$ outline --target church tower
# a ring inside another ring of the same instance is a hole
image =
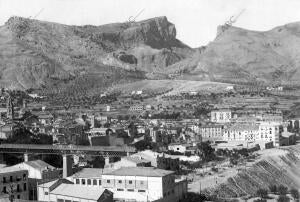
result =
[[[7,111],[7,118],[13,120],[14,118],[14,107],[11,96],[10,95],[7,99],[7,105],[6,103]]]

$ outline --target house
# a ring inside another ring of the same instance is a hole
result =
[[[168,150],[176,152],[179,152],[183,154],[188,150],[188,148],[192,146],[191,144],[184,144],[176,143],[172,143],[168,145]]]
[[[65,184],[72,184],[74,183],[66,179],[62,178],[60,179],[58,179],[47,182],[40,182],[37,186],[37,200],[40,201],[50,201],[50,192],[56,188],[60,185],[64,183]]]
[[[0,128],[0,139],[7,139],[12,136],[13,132],[13,130],[14,124],[12,123],[7,123],[9,124],[1,125]]]
[[[214,124],[210,124],[212,125],[207,125],[201,126],[199,127],[199,131],[200,139],[203,141],[216,141],[223,140],[224,125]]]
[[[157,168],[163,169],[166,170],[178,171],[180,168],[180,162],[179,158],[175,158],[167,157],[164,155],[160,156],[157,156]]]
[[[6,194],[13,192],[12,198],[16,199],[21,199],[28,200],[29,196],[28,187],[28,172],[27,170],[15,167],[5,167],[0,169],[0,180],[1,178],[0,185],[0,192]]]
[[[186,181],[175,182],[174,172],[151,167],[124,167],[103,175],[102,176],[102,180],[103,182],[102,187],[109,190],[114,193],[114,200],[117,201],[167,201],[174,202],[178,201],[184,197],[187,192],[187,185]]]
[[[223,109],[219,109],[221,110],[215,110],[211,111],[211,122],[220,123],[226,123],[230,122],[231,118],[232,118],[232,114],[231,110]]]
[[[231,141],[242,142],[249,142],[257,140],[257,139],[259,135],[259,126],[256,124],[243,124],[237,123],[233,125],[226,129],[225,128],[223,139],[225,141],[233,142]]]
[[[74,184],[67,184],[63,183],[50,192],[50,200],[48,201],[65,202],[71,202],[69,201],[76,202],[82,201],[93,202],[113,202],[113,194],[110,190],[104,189],[98,186],[99,187],[87,187]]]
[[[58,169],[45,162],[41,160],[36,160],[34,161],[29,161],[20,163],[13,166],[13,167],[25,170],[29,171],[28,172],[28,188],[30,195],[29,199],[37,199],[36,193],[37,194],[36,188],[37,190],[37,183],[44,181],[47,181],[60,178],[62,171],[61,169]]]

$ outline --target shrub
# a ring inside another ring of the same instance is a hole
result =
[[[277,186],[275,185],[270,185],[269,188],[270,192],[273,193],[277,193],[278,189],[277,191]]]
[[[278,193],[281,195],[286,195],[287,194],[288,188],[286,186],[282,185],[281,184],[278,188]]]
[[[257,195],[261,198],[267,198],[268,194],[268,191],[265,189],[258,189],[257,191]]]
[[[293,198],[295,199],[299,199],[299,191],[296,189],[294,188],[290,190],[290,192]]]
[[[280,195],[277,200],[279,202],[289,202],[290,201],[289,197],[288,197],[285,195]]]
[[[256,199],[252,202],[267,202],[267,200],[265,199]]]

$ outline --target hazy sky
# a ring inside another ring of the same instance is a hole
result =
[[[9,17],[14,15],[26,17],[35,16],[41,9],[45,9],[35,19],[57,22],[65,24],[80,25],[87,24],[98,25],[116,22],[123,22],[128,20],[129,16],[135,16],[140,10],[145,9],[143,13],[136,20],[141,20],[158,16],[166,16],[170,21],[176,25],[177,33],[178,38],[190,46],[195,47],[205,45],[215,37],[217,26],[223,23],[233,15],[237,15],[242,9],[246,9],[237,21],[235,25],[243,28],[255,30],[267,30],[279,25],[291,22],[300,21],[300,0],[0,0],[0,24],[4,24]]]

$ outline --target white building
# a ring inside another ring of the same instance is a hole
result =
[[[6,167],[0,169],[0,192],[5,194],[13,192],[13,198],[17,199],[21,199],[28,200],[29,196],[28,187],[28,171],[26,170],[14,167]]]
[[[31,161],[23,162],[13,166],[13,167],[25,170],[29,171],[28,172],[28,181],[29,199],[32,200],[36,200],[37,198],[37,184],[42,181],[48,181],[53,179],[57,179],[60,177],[61,169],[58,169],[45,162],[41,160],[33,160],[35,161]]]
[[[110,190],[104,189],[98,186],[99,187],[88,187],[72,184],[65,184],[63,183],[56,188],[50,192],[50,201],[61,202],[113,202],[113,194]]]
[[[268,141],[273,142],[274,146],[280,146],[280,131],[279,129],[281,124],[277,122],[261,122],[259,126],[259,135],[257,139],[263,141]]]
[[[226,141],[248,142],[251,142],[256,141],[259,135],[259,126],[256,124],[236,124],[234,125],[233,125],[224,131],[223,140]]]
[[[192,146],[193,145],[188,144],[172,143],[168,145],[168,150],[170,150],[175,152],[179,152],[184,154],[188,149],[188,148]]]
[[[232,117],[232,112],[229,110],[215,110],[211,111],[211,122],[220,123],[226,123],[230,122],[230,121]]]
[[[151,167],[124,167],[106,174],[102,174],[102,187],[108,189],[114,193],[114,200],[127,201],[167,201],[174,202],[178,201],[183,198],[187,191],[187,186],[186,181],[175,182],[175,177],[173,171],[164,170]]]
[[[40,201],[50,201],[50,192],[56,188],[60,185],[64,183],[65,184],[72,184],[74,183],[66,179],[62,178],[62,179],[53,180],[45,183],[38,184],[37,187],[37,200]]]

